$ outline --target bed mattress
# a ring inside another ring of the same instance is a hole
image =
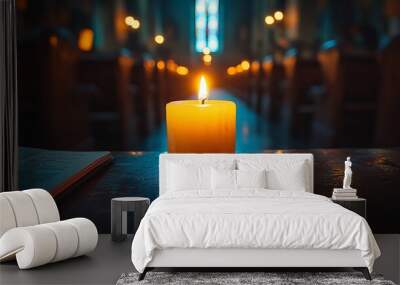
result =
[[[366,266],[372,271],[374,260],[381,254],[366,220],[360,216],[332,202],[326,197],[306,192],[257,189],[247,189],[238,191],[221,191],[217,193],[193,191],[186,191],[165,193],[154,201],[141,222],[132,244],[132,261],[136,269],[140,272],[152,261],[155,251],[174,248],[181,249],[320,249],[343,250],[359,250]]]

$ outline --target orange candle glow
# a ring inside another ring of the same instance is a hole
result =
[[[171,153],[231,153],[235,152],[236,109],[235,103],[230,101],[216,100],[208,100],[208,92],[205,79],[202,75],[200,82],[199,93],[199,100],[192,100],[176,101],[168,103],[166,107],[167,132],[168,140],[168,151]]]
[[[94,32],[90,29],[86,28],[79,32],[78,47],[83,51],[88,51],[92,50],[93,46],[94,36]]]

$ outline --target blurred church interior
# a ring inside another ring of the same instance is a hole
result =
[[[199,74],[205,74],[211,91],[209,99],[226,98],[237,103],[237,152],[255,152],[267,149],[286,148],[391,147],[400,145],[400,58],[400,0],[119,0],[17,0],[18,40],[19,144],[25,147],[68,150],[124,150],[163,151],[167,150],[165,128],[165,104],[171,101],[196,98]]]

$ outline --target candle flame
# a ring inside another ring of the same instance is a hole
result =
[[[200,81],[200,83],[198,95],[199,100],[206,100],[208,96],[208,93],[206,81],[204,76],[201,76]]]

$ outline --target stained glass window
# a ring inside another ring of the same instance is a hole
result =
[[[219,41],[218,37],[219,27],[219,20],[218,16],[219,12],[219,0],[196,0],[195,15],[196,51],[201,53],[206,47],[212,52],[218,51],[219,47]]]

